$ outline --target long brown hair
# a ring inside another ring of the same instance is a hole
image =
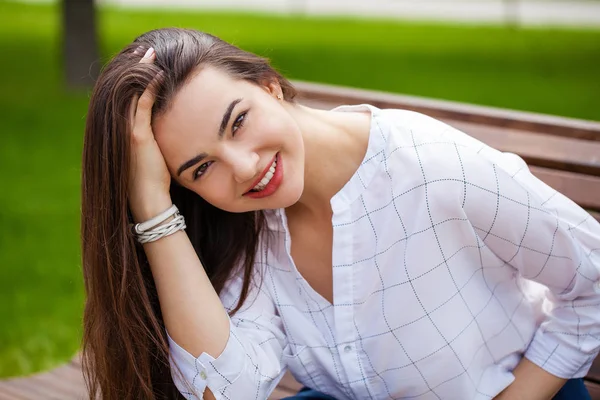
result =
[[[143,250],[133,238],[130,227],[132,221],[127,202],[130,149],[130,126],[127,116],[132,96],[141,94],[158,71],[164,71],[164,78],[156,90],[157,98],[153,111],[154,116],[166,111],[173,97],[194,71],[207,65],[218,68],[236,78],[259,84],[275,80],[280,84],[285,100],[292,102],[296,94],[292,85],[271,67],[266,59],[244,51],[209,34],[196,31],[170,28],[151,31],[139,37],[111,60],[97,81],[90,101],[86,125],[83,154],[82,195],[82,224],[81,228],[83,269],[87,297],[83,320],[84,325],[82,350],[84,374],[91,398],[118,399],[170,399],[183,398],[175,387],[170,372],[168,356],[168,342],[154,282]],[[239,303],[232,313],[239,309],[247,296],[260,234],[265,226],[263,212],[229,213],[214,207],[192,192],[174,183],[170,186],[172,199],[186,218],[188,235],[216,291],[220,292],[230,276],[238,271],[243,273],[244,281]],[[139,64],[140,56],[150,47],[154,47],[157,56],[155,64]],[[141,46],[141,55],[134,51]]]

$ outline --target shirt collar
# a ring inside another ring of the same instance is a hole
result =
[[[380,118],[380,114],[381,110],[373,106],[366,104],[346,106],[335,107],[332,111],[343,112],[369,111],[371,114],[371,120],[368,146],[363,160],[357,170],[339,192],[333,196],[330,202],[334,213],[339,212],[348,207],[359,197],[368,186],[376,172],[383,159],[385,146],[387,139],[387,131],[382,129]]]

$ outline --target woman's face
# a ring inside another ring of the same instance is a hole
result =
[[[166,113],[158,117],[153,124],[154,134],[172,176],[181,185],[195,192],[216,207],[232,212],[242,212],[261,209],[271,209],[288,207],[299,200],[304,184],[304,146],[300,129],[289,111],[294,106],[276,98],[282,93],[278,84],[262,87],[246,81],[233,79],[229,75],[214,68],[206,67],[183,86],[175,96]]]

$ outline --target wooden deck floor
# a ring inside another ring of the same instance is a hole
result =
[[[85,387],[81,367],[81,362],[78,355],[70,362],[62,366],[50,371],[26,377],[22,377],[5,380],[0,380],[0,400],[88,400],[88,393]],[[269,398],[269,400],[277,400],[294,394],[300,389],[300,385],[296,382],[292,376],[288,374],[282,380],[278,387]]]

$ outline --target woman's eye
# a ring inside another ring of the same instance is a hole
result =
[[[210,161],[205,163],[204,163],[201,165],[194,171],[193,176],[193,180],[195,180],[202,176],[207,170],[212,163],[212,161]]]
[[[232,125],[232,135],[240,128],[242,127],[245,121],[246,115],[247,117],[247,111],[240,113]]]

